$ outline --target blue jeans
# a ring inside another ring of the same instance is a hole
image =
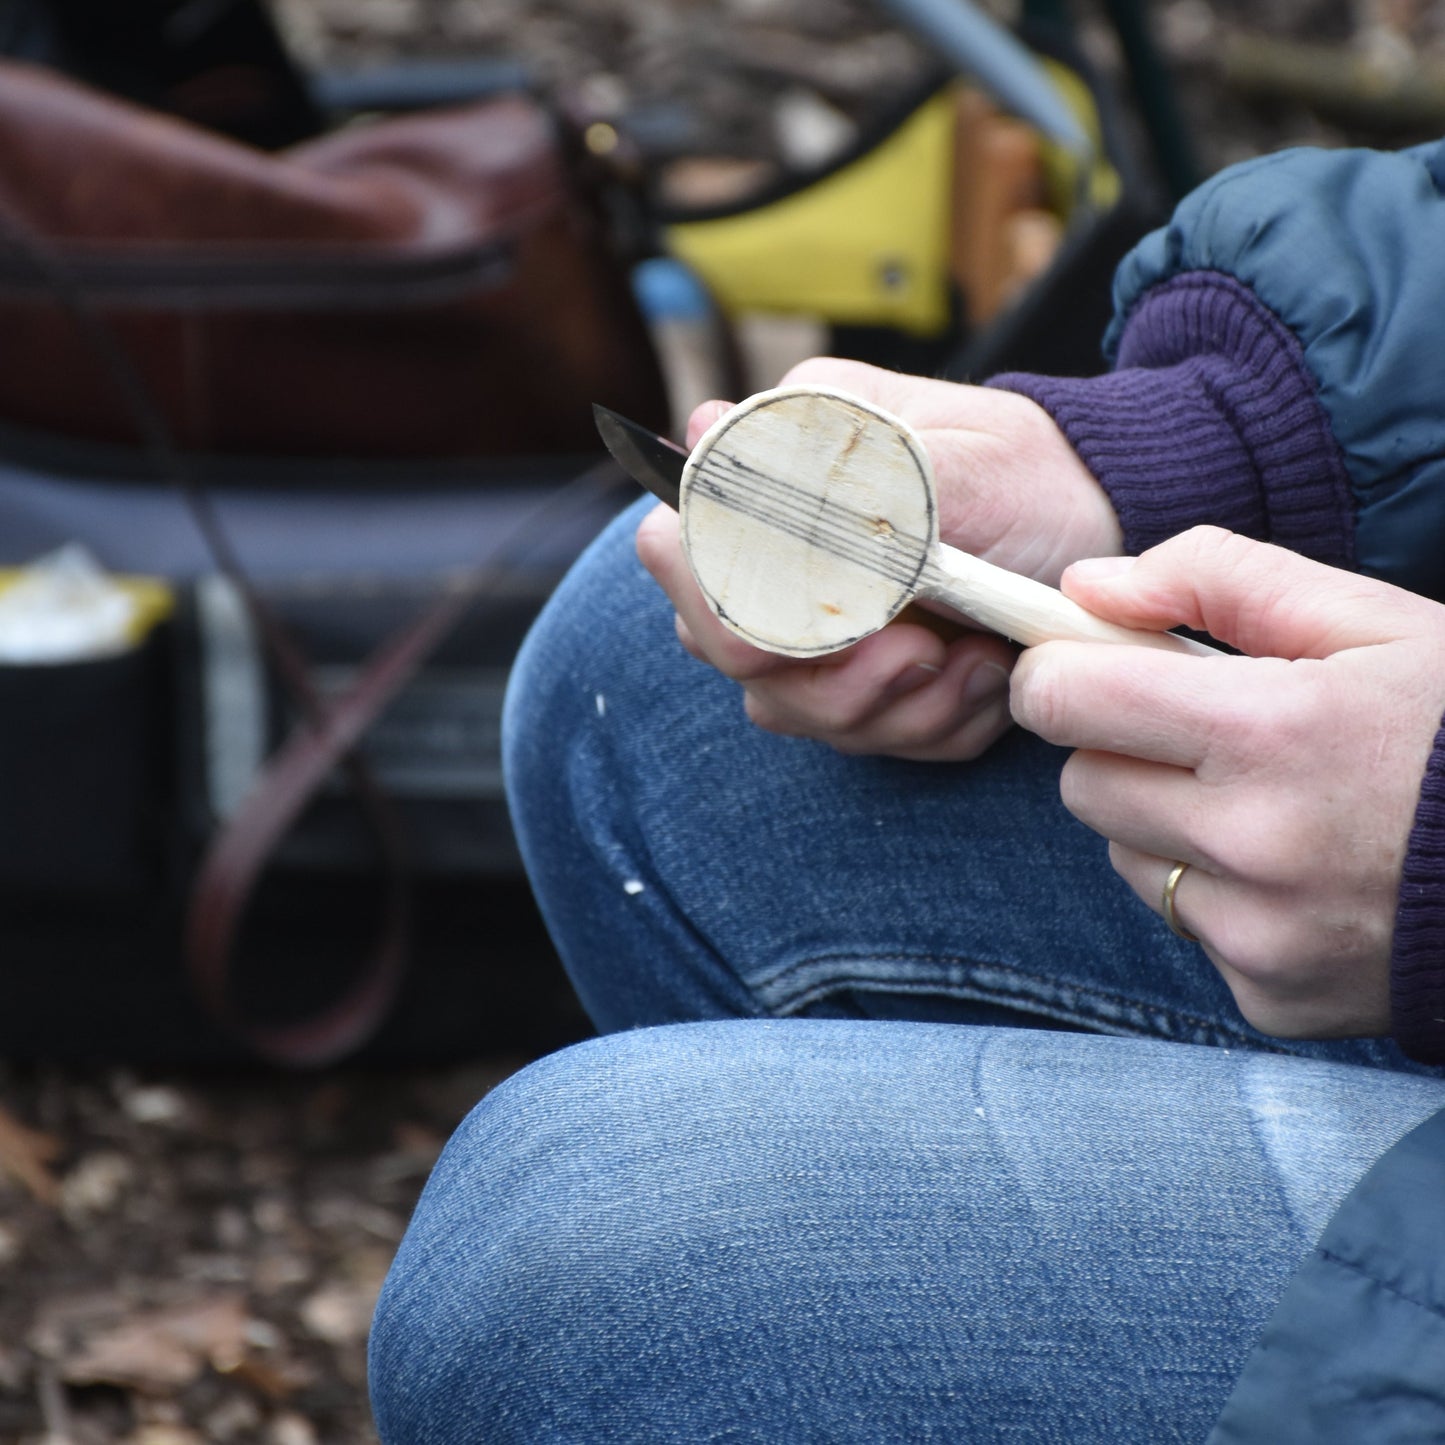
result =
[[[372,1398],[385,1445],[487,1441],[1034,1441],[1203,1440],[1268,1313],[1332,1210],[1384,1148],[1445,1101],[1443,1074],[1410,1066],[1389,1043],[1283,1044],[1252,1031],[1199,949],[1176,938],[1112,875],[1102,842],[1071,820],[1056,799],[1060,754],[1019,733],[960,768],[844,758],[816,744],[767,736],[746,723],[736,688],[679,651],[667,605],[631,557],[632,514],[608,529],[555,597],[518,661],[507,711],[507,772],[521,845],[559,950],[604,1037],[537,1062],[484,1099],[450,1144],[424,1194],[379,1303],[372,1341]]]

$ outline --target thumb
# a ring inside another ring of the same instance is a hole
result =
[[[720,400],[710,400],[699,404],[691,413],[686,427],[686,443],[690,450],[714,422],[733,407],[733,403]]]
[[[1076,563],[1062,575],[1061,590],[1091,612],[1129,627],[1156,631],[1181,626],[1204,632],[1249,655],[1288,658],[1323,658],[1343,649],[1385,641],[1417,629],[1419,599],[1402,590],[1215,527],[1196,527],[1133,558],[1099,558]]]

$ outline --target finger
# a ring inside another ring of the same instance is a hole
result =
[[[686,444],[689,449],[693,448],[712,424],[733,408],[733,403],[721,400],[711,400],[699,404],[691,413],[686,428]]]
[[[902,416],[917,426],[932,403],[940,419],[947,415],[946,398],[961,388],[957,384],[923,379],[853,360],[822,356],[810,358],[791,367],[780,380],[781,386],[818,386],[846,391]]]
[[[1007,668],[991,660],[971,661],[966,653],[955,666],[951,665],[924,686],[896,701],[878,716],[862,732],[837,744],[842,751],[884,754],[917,762],[964,761],[977,758],[1013,725],[1007,702]]]
[[[679,515],[661,503],[642,520],[635,539],[638,557],[662,588],[676,610],[680,624],[678,636],[690,653],[738,681],[766,674],[789,665],[790,660],[751,646],[726,628],[714,614],[696,584],[681,545]]]
[[[887,756],[918,763],[961,763],[978,759],[1013,726],[1004,697],[1001,693],[993,704],[971,711],[947,730],[930,737],[911,736],[896,741],[888,737],[872,740],[845,739],[833,745],[842,753],[858,756]]]
[[[1208,754],[1211,738],[1239,724],[1247,730],[1257,719],[1267,717],[1281,681],[1276,662],[1222,655],[1212,659],[1149,648],[1051,641],[1026,650],[1013,674],[1012,703],[1015,720],[1048,741],[1063,746],[1115,753],[1186,768],[1197,767]]]
[[[750,716],[768,730],[829,740],[865,726],[879,714],[903,698],[928,685],[941,675],[948,657],[945,643],[929,629],[912,624],[896,623],[839,652],[821,658],[793,660],[789,667],[747,681]]]
[[[772,727],[756,708],[751,693],[747,699],[749,717],[765,729],[791,736],[808,736],[849,756],[887,756],[920,763],[957,763],[977,759],[1013,725],[1002,690],[994,702],[968,710],[967,715],[951,717],[946,728],[924,726],[893,715],[879,724],[836,734],[826,734],[813,730]]]
[[[637,535],[638,556],[666,592],[677,613],[677,636],[688,653],[744,685],[775,679],[778,691],[760,694],[770,703],[755,715],[759,725],[784,734],[818,736],[820,729],[846,731],[903,686],[901,679],[912,667],[940,669],[947,647],[937,625],[895,624],[835,653],[808,659],[795,659],[760,649],[736,636],[717,617],[698,588],[681,546],[679,520],[670,509],[659,505],[642,520]]]
[[[847,391],[899,415],[920,432],[936,429],[949,434],[975,429],[996,435],[1000,411],[1034,405],[1012,393],[893,371],[854,360],[815,356],[795,365],[783,377],[780,385],[824,386]]]
[[[750,715],[761,725],[773,731],[815,736],[842,734],[863,726],[891,703],[928,684],[942,672],[946,647],[932,632],[909,624],[899,624],[870,635],[844,652],[817,659],[796,660],[791,668],[749,681]]]
[[[846,753],[886,754],[918,760],[960,760],[977,756],[1012,724],[1007,711],[1007,668],[1012,655],[994,639],[978,635],[951,643],[939,664],[908,663],[888,678],[879,657],[850,659],[837,673],[772,677],[749,686],[749,714],[761,725],[773,731],[812,736]],[[876,636],[887,642],[897,632],[901,645],[906,626],[895,624]],[[936,644],[936,639],[916,639],[922,649]],[[902,647],[898,655],[905,659],[913,655],[913,647]]]
[[[1228,906],[1225,889],[1217,878],[1204,869],[1190,864],[1176,881],[1172,890],[1172,916],[1176,931],[1181,931],[1208,947],[1222,914]],[[1121,843],[1111,843],[1109,853],[1111,865],[1147,907],[1167,922],[1170,915],[1165,899],[1170,879],[1181,860],[1135,849]]]
[[[1072,815],[1111,842],[1144,854],[1186,862],[1221,873],[1218,859],[1198,841],[1206,836],[1211,819],[1209,802],[1194,773],[1186,768],[1097,751],[1076,751],[1065,764],[1060,777],[1060,798]]]
[[[1332,929],[1315,930],[1290,907],[1287,897],[1216,876],[1192,865],[1177,879],[1171,896],[1175,926],[1194,935],[1230,990],[1245,1020],[1265,1034],[1288,1038],[1314,1038],[1388,1032],[1388,989],[1377,988],[1370,971],[1349,960],[1341,978],[1338,961],[1331,958]],[[1166,917],[1165,891],[1176,862],[1111,844],[1110,861],[1144,904],[1161,917]]]
[[[1311,884],[1323,900],[1348,871],[1349,863],[1338,848],[1322,860],[1314,850],[1325,821],[1301,796],[1297,786],[1263,789],[1253,777],[1239,786],[1207,779],[1185,769],[1096,752],[1075,752],[1064,765],[1059,789],[1066,808],[1089,827],[1116,843],[1146,853],[1189,863],[1220,879],[1242,882],[1257,890],[1288,891]],[[1352,928],[1343,918],[1335,930],[1341,944]],[[1342,901],[1347,918],[1354,920],[1357,911]],[[1317,921],[1324,916],[1319,906],[1315,907]]]
[[[1162,631],[1180,625],[1202,630],[1252,656],[1323,658],[1346,648],[1367,645],[1419,630],[1421,600],[1389,585],[1317,563],[1285,550],[1212,527],[1197,527],[1134,558],[1094,559],[1074,564],[1062,577],[1061,589],[1087,609],[1126,626]]]
[[[956,633],[945,637],[924,624],[898,621],[836,655],[837,665],[828,670],[799,668],[795,673],[765,680],[759,689],[772,692],[780,709],[814,720],[827,715],[837,730],[860,727],[890,715],[924,717],[933,713],[966,711],[972,705],[995,702],[1006,690],[1015,654],[1008,642],[984,633]]]

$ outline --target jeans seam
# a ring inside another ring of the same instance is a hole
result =
[[[1221,1020],[1149,1003],[1107,990],[1070,984],[1061,989],[1057,977],[1023,970],[1012,965],[948,953],[818,953],[790,964],[766,978],[768,993],[790,976],[819,965],[865,962],[954,966],[964,970],[991,969],[1035,986],[1037,991],[990,988],[978,984],[893,980],[869,982],[841,976],[824,985],[816,985],[768,1011],[785,1017],[843,990],[943,996],[1014,1006],[1025,1001],[1037,1008],[1065,991],[1086,1002],[1094,1002],[1142,1018],[1155,1037],[1175,1039],[1187,1031],[1228,1040],[1260,1052],[1285,1054],[1289,1051]],[[1101,1029],[1127,1030],[1124,1017],[1105,1017],[1085,1009],[1067,1010],[1054,1002],[1052,1017]],[[748,981],[755,996],[760,992],[758,982]]]

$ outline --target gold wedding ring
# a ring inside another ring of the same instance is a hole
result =
[[[1162,899],[1162,911],[1165,922],[1174,934],[1187,941],[1195,942],[1199,941],[1197,936],[1186,928],[1178,921],[1175,909],[1175,895],[1180,879],[1191,865],[1186,862],[1178,862],[1172,868],[1164,885]]]

